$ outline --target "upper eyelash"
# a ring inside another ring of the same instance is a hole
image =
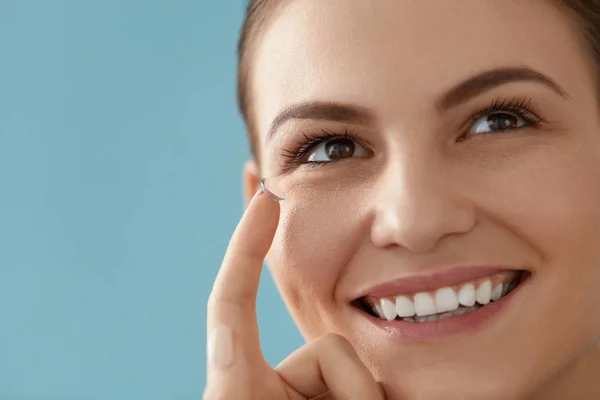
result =
[[[471,123],[487,115],[500,112],[512,112],[524,119],[529,123],[535,125],[544,122],[545,118],[533,112],[532,102],[531,98],[525,97],[515,97],[509,100],[500,98],[494,99],[491,105],[485,109],[478,112],[470,118],[469,123]]]
[[[322,143],[332,139],[342,139],[346,138],[354,141],[358,141],[357,135],[353,134],[347,129],[341,134],[327,129],[323,129],[316,133],[317,132],[309,133],[303,133],[304,140],[299,142],[298,144],[290,149],[283,149],[283,156],[286,160],[284,163],[283,167],[302,163],[300,160],[313,149],[313,148]],[[319,164],[317,161],[310,164]]]

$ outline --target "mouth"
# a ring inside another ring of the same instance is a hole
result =
[[[413,336],[421,337],[457,333],[485,322],[503,306],[528,279],[532,273],[524,270],[510,270],[500,272],[490,276],[463,282],[453,285],[447,285],[423,291],[382,296],[374,295],[365,295],[351,303],[360,312],[376,324],[402,337]]]

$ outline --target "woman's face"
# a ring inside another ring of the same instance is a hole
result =
[[[458,2],[398,0],[340,0],[318,1],[298,0],[284,5],[269,23],[253,56],[252,100],[261,156],[261,173],[283,187],[289,198],[281,203],[280,225],[267,261],[297,325],[308,340],[332,331],[347,337],[378,380],[384,383],[389,393],[426,399],[439,398],[513,398],[531,393],[587,352],[600,333],[600,166],[600,131],[592,60],[567,15],[550,1],[465,0]],[[476,300],[485,306],[439,317],[441,313]],[[487,304],[492,290],[494,298],[506,293],[509,284],[523,275],[524,281],[507,295]],[[423,317],[390,321],[398,311],[410,315],[413,311]],[[256,176],[248,172],[248,181],[256,183]],[[425,318],[434,311],[438,317]]]

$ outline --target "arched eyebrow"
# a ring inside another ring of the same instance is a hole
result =
[[[353,105],[333,102],[313,101],[308,101],[289,106],[283,109],[272,122],[266,140],[270,141],[281,126],[288,121],[294,119],[303,119],[329,121],[361,125],[367,125],[373,123],[376,119],[372,111],[365,108]]]
[[[529,81],[541,84],[546,86],[565,99],[569,98],[567,92],[557,83],[549,77],[539,72],[527,67],[504,67],[501,68],[485,71],[466,80],[457,85],[444,94],[436,104],[438,110],[443,111],[450,109],[499,86],[520,81]]]
[[[567,92],[551,78],[539,72],[527,67],[503,67],[480,73],[460,83],[449,90],[436,102],[436,108],[442,112],[461,104],[499,86],[515,82],[524,81],[535,82],[544,85],[565,99],[569,98]],[[290,120],[299,119],[330,121],[360,125],[369,125],[376,122],[375,113],[367,108],[341,103],[317,101],[308,101],[291,105],[281,110],[271,124],[266,139],[267,143],[275,136],[281,126]]]

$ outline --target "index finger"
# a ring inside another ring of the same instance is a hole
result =
[[[260,353],[259,337],[256,314],[256,300],[263,261],[271,245],[279,221],[279,204],[267,195],[258,192],[247,208],[236,229],[231,239],[219,272],[209,298],[207,314],[207,326],[210,333],[214,328],[223,327],[230,329],[236,343],[242,347],[244,354],[250,354],[253,359]]]

